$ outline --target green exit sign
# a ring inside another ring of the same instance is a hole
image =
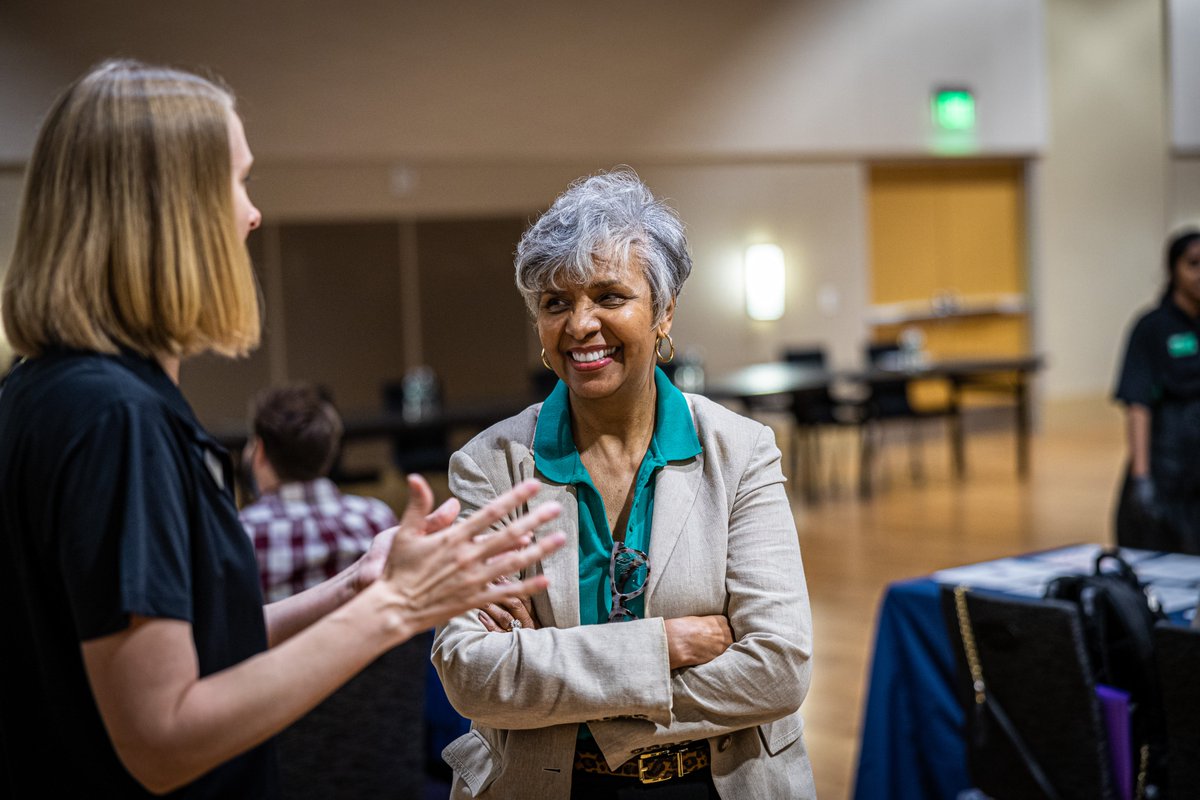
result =
[[[934,91],[931,102],[933,123],[936,127],[945,131],[970,131],[974,129],[976,116],[974,96],[968,88],[942,88]]]

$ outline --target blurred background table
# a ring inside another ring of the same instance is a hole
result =
[[[834,403],[850,410],[837,422],[860,425],[863,433],[859,454],[859,482],[861,495],[869,496],[875,449],[867,435],[869,427],[894,413],[887,405],[887,396],[899,392],[899,400],[914,418],[923,416],[919,410],[909,409],[904,399],[908,384],[915,381],[940,381],[946,383],[948,402],[936,415],[947,418],[954,474],[961,479],[966,475],[966,435],[962,419],[963,397],[967,392],[984,392],[1011,397],[1014,421],[1017,471],[1023,477],[1028,474],[1032,424],[1029,391],[1030,378],[1045,365],[1041,355],[928,360],[883,359],[861,369],[831,369],[821,366],[780,361],[748,365],[719,377],[705,386],[702,393],[715,400],[736,400],[750,413],[766,409],[785,410],[795,415],[797,426],[802,426],[806,408],[813,403]],[[806,438],[798,438],[792,473],[798,475],[797,463],[812,463],[805,449],[812,446]],[[807,497],[817,496],[812,469],[799,476]]]

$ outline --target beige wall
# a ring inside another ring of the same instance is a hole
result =
[[[1163,0],[1166,17],[1166,32],[1169,43],[1167,65],[1167,80],[1170,91],[1171,109],[1171,143],[1176,152],[1189,153],[1194,157],[1200,153],[1200,94],[1196,90],[1197,76],[1200,72],[1200,50],[1195,46],[1200,39],[1200,0]]]
[[[1051,361],[1041,388],[1050,396],[1069,396],[1106,392],[1113,380],[1127,324],[1138,308],[1153,301],[1162,276],[1160,252],[1168,226],[1168,170],[1162,17],[1159,3],[1116,0],[1051,0],[1046,4],[1051,106],[1051,135],[1045,158],[1033,170],[1035,339]]]
[[[1172,160],[1168,180],[1170,186],[1168,203],[1170,227],[1174,228],[1185,226],[1200,227],[1200,158],[1177,158]]]
[[[699,0],[499,3],[489,0],[424,3],[364,0],[335,3],[217,0],[126,0],[118,5],[87,0],[7,0],[0,8],[0,87],[0,121],[0,161],[23,161],[54,86],[64,84],[98,58],[120,54],[214,69],[237,89],[254,145],[263,160],[348,164],[394,160],[463,163],[771,157],[800,154],[923,153],[929,148],[928,94],[935,83],[968,83],[981,97],[977,147],[984,152],[1031,152],[1043,145],[1045,124],[1040,0],[805,0],[749,0],[739,3]]]
[[[1162,237],[1175,224],[1200,221],[1200,161],[1168,155],[1162,5],[1118,0],[937,0],[727,4],[714,2],[613,3],[593,6],[529,3],[401,4],[376,0],[316,8],[271,0],[249,5],[220,0],[166,4],[135,0],[115,8],[78,0],[11,0],[0,7],[0,163],[20,164],[53,90],[101,56],[119,53],[213,67],[237,87],[258,163],[253,193],[268,218],[276,222],[531,217],[577,175],[628,162],[680,207],[696,252],[697,272],[685,291],[677,330],[682,340],[703,348],[714,370],[773,355],[785,342],[825,341],[838,361],[852,363],[865,332],[860,315],[868,293],[864,174],[870,160],[931,153],[925,98],[934,83],[967,82],[979,94],[979,153],[1030,158],[1030,261],[1036,345],[1050,360],[1042,388],[1050,396],[1103,393],[1111,380],[1126,321],[1156,293]],[[783,245],[789,264],[788,313],[778,324],[751,324],[741,312],[740,253],[750,241],[769,239]],[[0,171],[0,246],[9,241],[10,216],[20,180]],[[816,306],[818,289],[837,302]]]
[[[657,193],[668,198],[686,222],[694,259],[694,272],[681,297],[674,336],[681,346],[698,346],[703,352],[711,373],[718,373],[749,362],[776,359],[785,344],[826,343],[836,364],[855,365],[866,334],[863,314],[867,302],[865,238],[865,177],[862,165],[851,163],[645,168],[644,177]],[[741,267],[745,247],[762,241],[780,244],[788,267],[784,318],[776,323],[751,321],[745,314]],[[837,303],[819,309],[817,297],[822,290]]]

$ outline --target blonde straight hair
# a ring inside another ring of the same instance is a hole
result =
[[[102,62],[68,88],[56,102],[40,132],[28,170],[13,257],[3,285],[2,313],[6,334],[17,353],[32,357],[53,346],[112,353],[124,347],[151,357],[187,356],[210,350],[227,355],[244,355],[257,345],[260,337],[259,294],[246,249],[235,224],[229,126],[235,105],[230,91],[191,73],[127,60]]]

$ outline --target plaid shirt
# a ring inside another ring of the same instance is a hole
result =
[[[376,533],[398,524],[394,514],[385,503],[376,499],[341,494],[333,482],[325,477],[311,481],[284,484],[275,492],[266,494],[240,511],[240,519],[252,541],[258,563],[265,603],[274,602],[315,586],[340,572],[366,552]]]

